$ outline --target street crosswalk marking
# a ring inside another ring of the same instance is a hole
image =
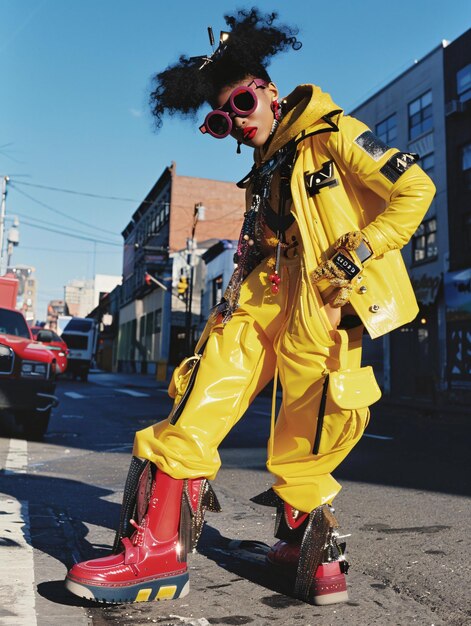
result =
[[[82,399],[86,397],[82,394],[75,392],[64,392],[64,395],[69,397],[73,399]]]
[[[135,397],[150,397],[150,394],[140,392],[132,390],[126,389],[116,389],[116,391]]]
[[[0,594],[0,623],[4,626],[16,626],[20,624],[37,625],[35,606],[34,575],[34,558],[30,532],[29,509],[27,501],[19,501],[12,496],[0,495],[0,544],[2,552],[2,558],[0,564],[0,578],[2,582]],[[28,460],[27,453],[27,442],[23,440],[11,439],[5,465],[5,474],[26,473]]]

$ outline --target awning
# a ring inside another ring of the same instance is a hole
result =
[[[445,298],[447,310],[447,314],[455,314],[461,317],[469,317],[471,314],[471,268],[452,272],[448,272],[445,277]]]

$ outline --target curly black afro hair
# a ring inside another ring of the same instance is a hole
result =
[[[275,13],[262,14],[255,8],[248,10],[240,10],[224,16],[225,22],[230,29],[228,38],[224,48],[220,47],[210,62],[204,62],[201,57],[191,57],[181,56],[178,62],[153,77],[153,89],[150,95],[150,105],[157,129],[162,125],[162,118],[165,113],[172,115],[177,113],[184,117],[193,117],[199,108],[207,101],[214,106],[218,94],[222,88],[234,84],[248,76],[253,76],[271,81],[266,69],[274,55],[289,48],[297,50],[303,45],[296,38],[298,31],[283,24],[273,25],[279,16]]]

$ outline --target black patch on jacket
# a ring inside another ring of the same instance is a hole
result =
[[[386,144],[370,130],[364,132],[353,141],[375,161],[377,161],[391,148]]]
[[[334,176],[334,161],[328,161],[323,164],[321,169],[312,173],[305,173],[304,176],[306,188],[308,192],[311,196],[319,193],[324,188],[329,188],[339,185],[338,181]]]
[[[333,263],[341,270],[346,274],[349,279],[353,278],[361,271],[360,268],[343,254],[341,252],[337,252],[332,259]]]
[[[395,183],[405,171],[419,159],[419,155],[415,153],[398,152],[393,155],[379,171],[389,180],[393,183]]]

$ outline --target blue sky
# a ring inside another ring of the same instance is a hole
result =
[[[19,215],[21,239],[12,261],[35,266],[39,286],[38,315],[43,318],[48,300],[63,297],[63,287],[72,278],[90,278],[96,273],[121,274],[121,231],[164,168],[175,160],[178,174],[236,181],[251,167],[250,150],[237,157],[233,140],[216,141],[199,133],[195,124],[175,118],[167,119],[161,132],[155,134],[146,104],[151,75],[176,60],[180,54],[197,55],[209,52],[206,27],[211,24],[216,34],[225,27],[222,14],[251,4],[225,1],[89,0],[0,0],[0,175],[10,174],[12,184],[7,199],[7,231],[13,216]],[[268,69],[284,95],[301,82],[320,84],[348,112],[447,38],[451,41],[471,27],[471,2],[467,0],[422,0],[382,3],[373,0],[324,2],[261,0],[255,4],[264,11],[278,10],[281,19],[300,28],[301,51],[280,55]],[[42,189],[41,185],[101,196],[128,198],[132,201],[106,199]],[[78,239],[36,228],[59,229],[84,238]]]

